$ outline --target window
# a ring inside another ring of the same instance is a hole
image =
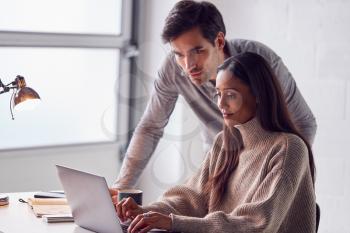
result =
[[[128,59],[123,53],[127,48],[130,37],[130,27],[131,1],[121,0],[108,0],[104,1],[90,0],[57,0],[53,1],[37,0],[30,1],[22,0],[14,0],[3,2],[0,11],[0,77],[5,84],[13,81],[17,74],[24,76],[28,86],[36,90],[42,99],[42,103],[32,111],[14,112],[16,120],[12,120],[9,109],[11,94],[1,94],[0,99],[0,150],[59,145],[107,142],[116,142],[118,128],[126,125],[126,106],[119,106],[118,95],[128,95]]]
[[[0,10],[0,30],[7,31],[22,31],[39,32],[72,33],[99,34],[112,34],[116,35],[121,33],[122,11],[122,0],[105,0],[101,1],[95,0],[55,0],[51,1],[43,0],[33,0],[29,1],[23,0],[12,0],[10,1],[2,2]]]

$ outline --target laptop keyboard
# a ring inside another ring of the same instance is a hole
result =
[[[123,233],[127,233],[128,225],[121,224],[121,225],[123,232]]]
[[[121,224],[120,224],[122,228],[123,233],[127,233],[127,230],[129,225]],[[158,232],[160,233],[167,232],[169,231],[158,230],[158,231],[154,229],[154,230],[151,231],[155,233]],[[171,233],[170,231],[169,233]]]

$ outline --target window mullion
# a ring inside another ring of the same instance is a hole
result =
[[[4,47],[8,46],[15,47],[73,47],[96,48],[121,48],[125,46],[125,42],[122,37],[117,35],[89,34],[74,34],[52,33],[21,32],[0,31],[0,46]]]

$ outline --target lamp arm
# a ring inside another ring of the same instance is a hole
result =
[[[5,86],[1,80],[0,78],[0,89],[3,89],[1,90],[0,90],[0,94],[1,94],[5,93],[9,91],[9,89],[6,85]]]
[[[1,80],[0,78],[0,88],[2,88],[2,90],[0,90],[0,94],[2,94],[10,91],[10,89],[16,89],[18,88],[15,81],[12,82],[6,85],[5,86]],[[10,86],[11,85],[13,86]]]

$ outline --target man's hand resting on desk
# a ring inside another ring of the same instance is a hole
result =
[[[136,233],[136,232],[140,233],[147,232],[154,228],[160,229],[169,230],[171,229],[172,221],[170,216],[155,212],[148,212],[136,203],[133,199],[129,197],[120,201],[116,206],[117,213],[122,222],[128,219],[133,219],[127,231],[131,233]]]

